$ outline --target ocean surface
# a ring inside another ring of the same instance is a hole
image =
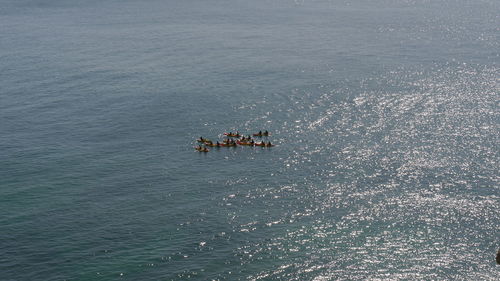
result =
[[[500,244],[500,0],[193,0],[107,0],[103,1],[51,0],[0,0],[0,280],[10,280],[499,280],[500,270],[494,259]],[[274,147],[213,148],[208,154],[194,151],[198,136],[222,141],[224,132],[253,133],[269,129]]]

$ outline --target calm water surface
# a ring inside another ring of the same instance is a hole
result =
[[[461,280],[498,280],[500,269],[493,260],[500,245],[499,129],[500,47],[500,2],[493,0],[376,0],[326,0],[186,1],[162,0],[86,1],[0,0],[0,280]],[[270,149],[243,147],[214,149],[205,155],[192,150],[198,136],[222,140],[222,132],[238,130],[247,134],[266,129],[273,133],[268,139],[278,145]]]

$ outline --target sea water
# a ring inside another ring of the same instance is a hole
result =
[[[497,280],[500,270],[493,259],[500,245],[499,128],[500,1],[494,0],[329,0],[204,0],[88,1],[0,0],[0,280]],[[274,148],[249,147],[213,148],[207,154],[194,151],[199,136],[222,141],[224,132],[253,133],[269,129]]]

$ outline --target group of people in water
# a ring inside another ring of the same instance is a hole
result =
[[[257,142],[249,135],[246,137],[242,135],[238,132],[234,133],[230,132],[223,134],[228,137],[221,143],[218,141],[214,143],[210,140],[202,137],[200,137],[197,141],[204,144],[205,146],[199,145],[194,148],[200,152],[208,152],[209,150],[207,146],[214,147],[226,147],[240,145],[250,146],[254,146],[271,147],[275,145],[269,141],[267,142],[263,141]],[[257,133],[253,134],[253,136],[261,137],[266,136],[266,137],[270,135],[267,130],[263,132],[261,130]],[[240,138],[236,140],[232,138]]]

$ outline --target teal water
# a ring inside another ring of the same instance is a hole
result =
[[[500,2],[493,0],[406,0],[299,1],[277,0],[235,1],[213,0],[84,1],[0,0],[0,280],[453,280],[497,280],[500,270],[493,259],[500,245],[499,128],[499,98]],[[269,139],[278,146],[268,149],[244,147],[214,149],[205,155],[194,151],[195,139],[200,136],[216,139],[225,131],[255,132],[262,129],[273,132]]]

